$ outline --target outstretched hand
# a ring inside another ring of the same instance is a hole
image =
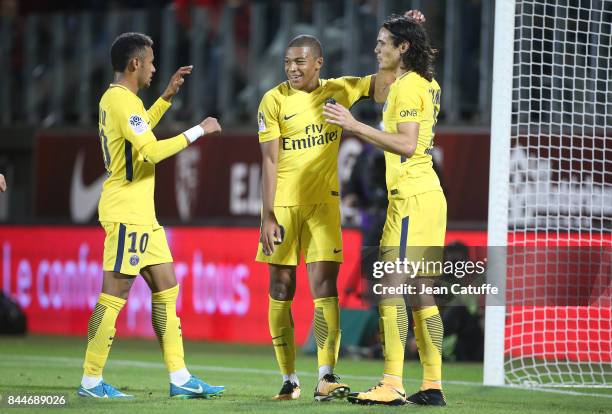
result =
[[[163,94],[162,93],[162,98],[167,101],[171,101],[172,97],[177,94],[181,86],[184,82],[184,76],[190,74],[193,68],[193,65],[181,67],[172,75],[168,84]]]

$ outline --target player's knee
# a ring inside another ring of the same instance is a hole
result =
[[[337,286],[335,282],[333,283],[324,283],[320,285],[313,287],[313,291],[312,294],[314,298],[334,297],[338,296]]]
[[[295,287],[290,283],[276,282],[270,284],[269,295],[274,299],[280,301],[285,301],[292,300],[294,296],[295,291]]]
[[[131,284],[130,286],[122,285],[116,288],[114,296],[127,300],[129,293]]]
[[[122,288],[114,287],[116,288],[107,289],[103,289],[102,292],[103,293],[119,298],[126,300],[127,300],[129,293],[129,288]]]
[[[107,294],[124,299],[127,299],[131,287],[133,283],[134,279],[133,277],[123,277],[125,276],[118,277],[114,275],[110,273],[105,273],[103,281],[102,292],[103,293]]]
[[[336,276],[332,274],[326,275],[311,275],[311,292],[314,298],[334,297],[338,295],[337,284],[337,280]]]
[[[437,304],[434,296],[429,294],[420,294],[414,295],[410,299],[410,305],[414,311],[418,311],[428,307],[435,306]]]

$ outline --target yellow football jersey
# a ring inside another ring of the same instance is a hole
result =
[[[415,72],[407,72],[390,85],[388,97],[383,109],[383,122],[385,131],[391,133],[398,133],[397,124],[408,122],[419,122],[419,131],[416,149],[413,155],[408,158],[385,151],[387,189],[390,197],[405,198],[414,195],[441,188],[438,176],[433,169],[431,153],[434,136],[433,127],[435,126],[440,108],[440,100],[441,90],[435,79],[430,82]]]
[[[146,161],[139,151],[144,145],[156,140],[152,130],[171,104],[160,97],[149,110],[145,110],[143,103],[138,96],[122,85],[111,84],[100,100],[99,107],[99,132],[104,162],[108,176],[104,183],[98,209],[100,222],[114,222],[145,225],[157,223],[154,204],[155,167],[153,163]]]
[[[279,150],[277,169],[277,185],[274,206],[289,206],[339,202],[339,185],[337,173],[338,152],[342,129],[337,126],[326,123],[322,111],[326,100],[332,98],[338,103],[349,108],[362,98],[369,95],[371,76],[361,77],[343,77],[334,79],[320,80],[319,88],[309,93],[291,88],[287,81],[268,91],[263,97],[258,110],[258,120],[259,142],[278,140]]]

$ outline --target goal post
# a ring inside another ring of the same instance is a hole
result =
[[[612,49],[612,0],[497,0],[495,12],[493,82],[488,223],[488,280],[499,286],[505,300],[487,296],[485,319],[484,385],[499,385],[562,387],[612,387],[612,83],[609,78]]]
[[[512,103],[513,60],[514,36],[515,0],[496,1],[494,28],[493,84],[491,124],[491,135],[488,222],[488,262],[487,280],[500,287],[503,298],[506,273],[506,263],[505,248],[507,244],[508,224],[508,204]],[[485,326],[484,366],[483,380],[485,385],[504,385],[504,358],[505,304],[500,302],[494,297],[488,295],[486,299]]]

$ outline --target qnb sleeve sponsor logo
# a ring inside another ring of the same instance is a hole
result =
[[[418,115],[418,110],[416,109],[404,109],[400,111],[400,117],[414,117]]]
[[[317,146],[326,145],[336,141],[339,137],[339,130],[337,129],[323,132],[324,126],[323,124],[313,124],[307,126],[305,129],[306,137],[293,139],[289,138],[282,138],[282,148],[286,151],[308,149]]]

